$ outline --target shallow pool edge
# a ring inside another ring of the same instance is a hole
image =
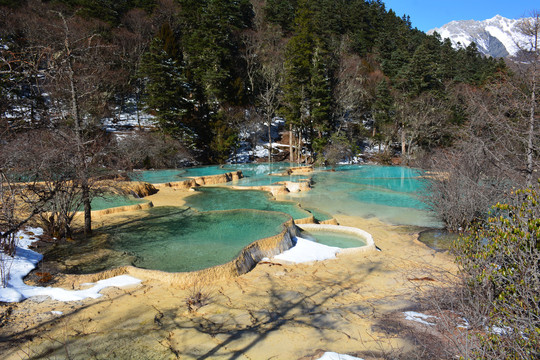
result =
[[[92,282],[120,275],[127,274],[143,280],[156,280],[167,283],[170,285],[184,288],[196,285],[207,285],[216,281],[235,278],[250,271],[264,258],[271,257],[280,253],[293,247],[293,238],[298,235],[298,230],[292,218],[283,224],[283,229],[279,234],[254,241],[242,249],[236,258],[224,264],[214,266],[209,268],[188,272],[178,272],[174,273],[157,270],[144,269],[131,266],[125,266],[93,274],[83,275],[77,275],[77,282]]]
[[[322,230],[353,235],[355,235],[365,240],[366,245],[352,248],[344,248],[340,250],[338,254],[353,253],[363,252],[367,252],[376,250],[376,246],[373,238],[371,234],[363,230],[358,228],[338,225],[330,224],[299,224],[299,228],[306,231],[313,231]]]

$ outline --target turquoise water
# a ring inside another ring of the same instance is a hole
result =
[[[124,206],[139,204],[148,202],[148,200],[134,198],[133,196],[126,196],[114,194],[108,194],[103,197],[99,197],[93,198],[91,202],[91,206],[92,210],[101,210],[109,208]],[[83,211],[82,205],[79,209],[79,211]]]
[[[272,173],[281,173],[291,166],[298,166],[297,164],[285,162],[286,163],[258,164],[239,164],[217,165],[188,168],[178,169],[154,170],[137,171],[130,174],[130,178],[134,181],[141,181],[154,184],[181,181],[194,177],[216,175],[239,170],[243,171],[244,179],[229,183],[229,185],[248,186],[257,186],[270,185],[276,182],[283,181],[297,181],[301,179],[309,178],[309,174],[305,175],[283,176],[268,176]]]
[[[183,176],[192,177],[206,176],[223,174],[226,173],[230,172],[231,170],[224,168],[223,167],[218,165],[213,165],[215,166],[208,166],[188,168],[183,169],[184,172],[182,174]]]
[[[271,185],[278,182],[285,181],[298,181],[304,179],[308,179],[312,176],[310,174],[281,176],[271,175],[269,174],[279,174],[285,172],[290,167],[297,167],[298,164],[286,162],[281,163],[274,163],[270,164],[266,163],[258,164],[247,164],[225,165],[224,168],[232,170],[241,170],[244,177],[241,179],[226,184],[228,185],[241,186],[260,186]]]
[[[310,175],[313,184],[311,191],[290,194],[285,197],[288,201],[273,201],[267,192],[248,190],[244,191],[221,187],[203,187],[186,198],[186,206],[192,208],[163,207],[140,211],[140,217],[132,219],[121,225],[100,229],[101,235],[84,246],[96,248],[80,256],[87,263],[77,265],[77,272],[92,272],[117,265],[132,264],[140,267],[168,271],[192,271],[227,262],[236,256],[241,249],[255,240],[279,233],[284,222],[291,216],[295,219],[305,218],[313,214],[316,219],[325,220],[340,214],[366,218],[375,217],[392,224],[432,227],[440,226],[417,198],[417,193],[423,191],[419,171],[402,167],[362,166],[339,166],[335,171],[317,170]],[[141,173],[150,182],[170,182],[174,177],[205,175],[241,170],[249,176],[246,183],[269,182],[276,178],[282,181],[284,177],[269,177],[267,173],[283,171],[289,164],[271,166],[250,164],[221,167],[215,166],[178,170],[162,170]],[[345,248],[362,246],[361,239],[351,235],[317,232],[312,235],[323,244]],[[124,197],[111,200],[103,207],[95,203],[94,209],[138,203],[138,198],[127,201]],[[232,209],[250,209],[267,211],[263,213],[250,210],[222,211]]]
[[[403,167],[366,165],[345,165],[336,167],[336,171],[328,171],[328,169],[316,169],[313,173],[291,176],[270,176],[269,173],[279,173],[296,164],[286,163],[278,163],[266,164],[233,164],[221,166],[209,166],[176,170],[164,170],[140,172],[143,180],[153,183],[178,181],[190,176],[209,175],[237,170],[241,170],[246,178],[228,184],[228,185],[251,186],[267,185],[286,180],[295,181],[310,178],[313,183],[312,191],[287,195],[285,199],[300,202],[303,208],[330,214],[342,214],[367,218],[375,217],[392,224],[432,227],[440,227],[439,223],[433,219],[423,203],[417,199],[417,193],[422,192],[422,184],[418,177],[422,171]],[[212,190],[195,200],[196,195],[189,198],[190,205],[202,211],[247,208],[281,211],[291,214],[295,219],[305,217],[305,212],[290,204],[272,204],[267,196],[249,194],[229,193],[224,190]],[[216,196],[215,201],[207,198],[211,191],[211,196]],[[321,220],[331,218],[326,214]]]
[[[454,242],[458,240],[459,234],[455,233],[451,233],[447,231],[439,229],[431,229],[420,232],[418,240],[424,243],[431,248],[438,251],[442,251],[451,250]]]
[[[185,209],[173,207],[162,207],[141,211],[141,216],[118,226],[113,226],[100,230],[108,234],[107,246],[118,254],[123,254],[134,265],[138,267],[173,272],[193,271],[225,263],[235,258],[244,247],[259,239],[279,234],[283,228],[283,224],[290,218],[286,214],[245,210],[239,211],[226,211],[199,213]],[[95,265],[87,264],[88,268],[93,269]],[[79,272],[85,270],[79,265]]]
[[[155,170],[139,171],[131,173],[129,176],[132,181],[141,181],[153,184],[172,182],[184,180],[186,179],[182,174],[182,170],[178,169],[169,169],[165,170]]]
[[[350,234],[336,232],[323,230],[306,232],[308,231],[302,231],[301,237],[326,245],[335,247],[344,248],[353,248],[367,245],[365,241],[357,236]]]
[[[279,182],[286,181],[292,181],[296,182],[308,179],[312,176],[310,174],[304,175],[298,175],[278,176],[268,175],[264,174],[262,175],[257,175],[249,177],[245,177],[241,179],[228,183],[226,185],[239,186],[262,186],[271,185]]]
[[[232,171],[232,170],[225,169],[218,165],[211,166],[208,166],[178,169],[154,170],[137,171],[130,174],[130,179],[137,181],[141,181],[154,184],[172,182],[186,180],[192,177],[215,175],[226,173]]]
[[[262,191],[250,190],[234,190],[226,188],[210,187],[204,187],[199,190],[185,199],[186,205],[200,211],[228,210],[233,209],[249,209],[269,211],[282,212],[290,215],[295,219],[308,218],[311,214],[297,206],[295,203],[286,201],[273,201],[268,193]]]
[[[427,210],[425,206],[416,196],[423,191],[422,183],[418,176],[422,174],[418,170],[401,167],[366,165],[348,165],[336,167],[336,171],[315,171],[312,176],[312,190],[288,195],[284,198],[299,202],[305,208],[316,208],[331,214],[340,214],[368,218],[375,217],[392,224],[421,226],[428,227],[439,227],[440,225]]]
[[[245,176],[249,177],[259,175],[267,175],[273,173],[281,173],[290,167],[296,167],[303,166],[296,163],[284,162],[280,162],[278,163],[261,163],[239,164],[228,164],[223,166],[224,169],[237,170],[241,170]]]

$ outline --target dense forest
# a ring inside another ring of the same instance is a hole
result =
[[[369,160],[385,164],[399,163],[427,170],[423,200],[448,230],[471,233],[457,249],[458,263],[464,275],[452,293],[464,309],[477,311],[478,319],[501,319],[511,335],[482,337],[483,353],[471,353],[473,358],[538,358],[538,264],[540,225],[536,185],[539,141],[537,98],[540,20],[538,12],[522,25],[522,32],[531,40],[513,60],[482,57],[474,44],[456,49],[436,34],[429,36],[415,28],[407,15],[396,14],[379,0],[0,0],[0,245],[5,255],[14,255],[16,231],[38,216],[46,232],[59,238],[71,238],[74,209],[84,206],[84,235],[91,233],[91,199],[115,186],[104,182],[134,168],[171,168],[236,160],[238,149],[265,143],[268,160],[331,165],[369,152]],[[126,113],[138,120],[126,133],[110,132],[106,123],[117,123]],[[289,145],[286,153],[271,146],[277,140]],[[280,140],[269,124],[282,124]]]
[[[343,152],[357,152],[368,142],[382,145],[390,151],[392,145],[400,143],[403,153],[409,156],[418,149],[428,150],[449,145],[456,139],[455,129],[466,121],[466,105],[462,96],[463,88],[477,88],[496,78],[504,77],[508,70],[502,61],[481,57],[474,45],[455,51],[449,42],[414,29],[408,19],[387,10],[382,1],[294,1],[290,0],[248,1],[156,1],[152,0],[112,1],[59,0],[55,1],[2,1],[2,100],[1,104],[2,138],[6,139],[30,129],[64,126],[78,116],[82,130],[99,129],[101,118],[116,116],[128,104],[134,103],[137,109],[155,117],[158,130],[201,162],[219,162],[227,160],[239,143],[241,133],[266,123],[276,116],[283,117],[293,136],[294,149],[301,149],[290,157],[301,161],[321,161],[337,147]],[[132,159],[131,167],[158,166],[155,159]]]
[[[377,148],[371,159],[383,163],[399,162],[443,173],[446,181],[430,182],[430,196],[424,200],[449,229],[465,228],[503,195],[510,184],[532,184],[537,161],[536,86],[538,51],[534,41],[513,61],[481,56],[474,45],[454,49],[448,40],[416,30],[406,15],[398,16],[381,1],[350,0],[332,1],[283,0],[223,1],[160,0],[90,1],[83,0],[19,1],[1,1],[0,140],[4,177],[24,179],[78,179],[89,213],[94,179],[110,176],[111,171],[233,161],[238,148],[265,142],[269,161],[288,160],[305,163],[332,164]],[[104,125],[106,119],[115,121],[128,112],[136,115],[138,126],[122,136],[113,136]],[[282,119],[289,149],[286,153],[273,147],[272,120]],[[539,34],[534,22],[522,28],[532,41]],[[151,118],[151,126],[141,120]]]

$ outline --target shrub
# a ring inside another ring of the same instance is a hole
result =
[[[488,220],[473,228],[469,236],[461,238],[456,244],[457,262],[461,267],[470,291],[469,295],[477,305],[476,310],[489,315],[485,317],[484,328],[479,331],[480,348],[476,357],[495,359],[538,359],[540,355],[540,210],[538,191],[531,188],[512,192],[510,202],[495,204]]]

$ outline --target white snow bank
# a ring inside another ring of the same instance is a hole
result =
[[[341,354],[333,352],[325,352],[322,357],[321,357],[317,360],[363,360],[363,359],[356,357],[355,357],[348,355]]]
[[[507,326],[503,327],[493,326],[491,328],[491,333],[498,335],[507,335],[511,333],[512,333],[513,329]],[[488,330],[488,328],[485,329]]]
[[[358,155],[356,155],[351,158],[343,159],[342,161],[338,162],[338,165],[342,165],[357,164],[362,163],[365,161]]]
[[[20,231],[17,235],[18,239],[18,243],[16,249],[16,255],[12,258],[0,253],[5,266],[10,267],[10,273],[7,287],[0,289],[0,302],[18,302],[33,296],[48,296],[55,300],[62,301],[71,301],[82,300],[86,298],[97,298],[101,296],[100,291],[107,287],[115,286],[120,287],[138,284],[142,281],[127,275],[123,275],[99,281],[94,284],[86,284],[93,286],[87,289],[72,291],[59,288],[47,287],[36,287],[25,284],[23,280],[28,273],[35,268],[38,262],[42,259],[42,255],[33,251],[27,247],[36,240],[32,235]],[[31,228],[26,230],[38,236],[42,234],[43,230],[39,228]]]
[[[268,148],[266,148],[262,145],[256,145],[254,152],[253,150],[253,155],[256,157],[261,158],[268,157],[269,152]]]
[[[410,311],[406,311],[408,312],[404,312],[405,318],[406,320],[415,321],[423,324],[432,326],[434,324],[428,321],[425,321],[431,318],[437,318],[434,316],[428,315],[416,312]]]
[[[363,230],[358,228],[339,225],[323,224],[301,224],[297,226],[304,231],[311,231],[316,238],[317,231],[326,231],[345,234],[353,235],[365,241],[366,245],[357,248],[341,249],[339,250],[345,251],[362,249],[367,250],[375,248],[375,244],[373,238],[371,234]]]
[[[337,254],[341,252],[358,251],[367,251],[375,249],[375,245],[371,234],[363,230],[356,228],[337,225],[321,224],[300,224],[300,229],[308,231],[312,231],[316,234],[316,230],[332,231],[338,233],[342,233],[351,234],[357,236],[365,241],[366,245],[355,248],[341,249],[343,248],[329,246],[307,239],[299,237],[295,237],[296,245],[280,254],[273,257],[275,259],[295,263],[302,263],[326,260],[335,258]]]
[[[296,237],[296,245],[280,254],[275,256],[273,258],[294,263],[301,263],[325,260],[335,258],[337,253],[342,249],[336,247],[332,247],[311,241],[300,237]]]

